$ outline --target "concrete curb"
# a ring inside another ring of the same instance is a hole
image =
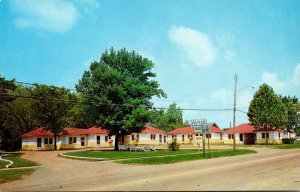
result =
[[[85,157],[83,157],[69,155],[64,154],[69,152],[63,152],[65,153],[60,153],[59,156],[70,158],[77,159],[82,159],[91,160],[102,161],[106,161],[110,159],[103,158],[99,158]]]
[[[6,168],[9,168],[9,166],[13,165],[13,161],[5,159],[4,160],[0,154],[0,160],[3,161],[8,162],[10,164],[6,165]]]

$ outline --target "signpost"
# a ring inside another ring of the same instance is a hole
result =
[[[205,155],[205,142],[206,134],[210,134],[210,128],[208,127],[207,120],[205,119],[193,119],[195,120],[191,120],[191,125],[195,130],[199,130],[202,134],[202,138],[203,154],[203,158]],[[209,135],[208,138],[208,142],[209,158],[210,156],[210,152],[209,139]]]

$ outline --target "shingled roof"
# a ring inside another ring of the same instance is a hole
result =
[[[59,135],[70,135],[75,136],[84,135],[99,134],[108,135],[108,131],[105,129],[100,128],[102,127],[97,127],[95,126],[87,129],[77,128],[71,128],[69,127],[64,129]],[[44,128],[38,128],[26,133],[21,135],[21,138],[25,138],[42,137],[52,137],[54,136],[52,132],[50,131],[45,131]]]
[[[192,127],[188,126],[189,127],[185,127],[177,128],[167,133],[168,134],[172,135],[173,134],[195,134],[195,131]]]
[[[230,134],[235,132],[236,133],[252,133],[257,129],[254,126],[247,123],[243,124],[241,124],[235,127],[235,131],[232,127],[224,132]]]
[[[144,126],[146,127],[139,133],[144,134],[150,133],[157,134],[155,133],[160,134],[165,134],[166,132],[157,128],[152,127],[148,125]]]

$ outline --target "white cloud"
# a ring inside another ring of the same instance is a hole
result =
[[[236,52],[231,50],[227,50],[226,52],[225,50],[224,58],[228,61],[233,61],[236,55]]]
[[[211,102],[215,102],[218,105],[224,105],[233,104],[233,91],[228,89],[222,88],[219,89],[213,92],[210,98]]]
[[[40,1],[34,0],[11,0],[11,6],[18,16],[15,20],[15,24],[21,28],[26,28],[30,27],[52,31],[57,32],[66,32],[70,30],[73,26],[79,14],[76,8],[72,3],[68,1],[58,0],[38,0]]]
[[[274,88],[276,90],[282,90],[286,85],[286,83],[282,81],[281,81],[278,79],[277,74],[274,73],[264,72],[261,77],[262,81],[267,84]]]
[[[300,63],[295,67],[293,76],[292,80],[292,84],[298,87],[300,87]]]
[[[261,83],[266,83],[272,87],[275,91],[277,93],[285,95],[291,94],[292,95],[298,95],[300,94],[299,90],[300,86],[300,63],[296,65],[292,74],[288,76],[290,77],[289,78],[283,81],[281,80],[279,80],[278,76],[276,73],[264,72],[261,77]]]
[[[209,37],[205,34],[193,29],[180,26],[179,27],[175,26],[174,26],[170,29],[169,34],[169,38],[173,44],[175,44],[177,48],[181,51],[186,58],[196,66],[201,67],[205,67],[211,65],[215,60],[217,56],[217,50],[213,45]]]

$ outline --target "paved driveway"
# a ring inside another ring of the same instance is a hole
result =
[[[32,191],[37,190],[41,191],[51,190],[94,190],[98,191],[107,190],[109,191],[118,190],[202,190],[295,190],[300,189],[300,149],[282,150],[263,148],[255,148],[260,153],[204,160],[193,161],[164,165],[126,165],[107,161],[97,162],[67,159],[57,157],[58,151],[44,152],[26,152],[25,158],[31,159],[43,164],[35,173],[20,180],[0,185],[0,189],[4,191],[23,191],[28,190]]]

